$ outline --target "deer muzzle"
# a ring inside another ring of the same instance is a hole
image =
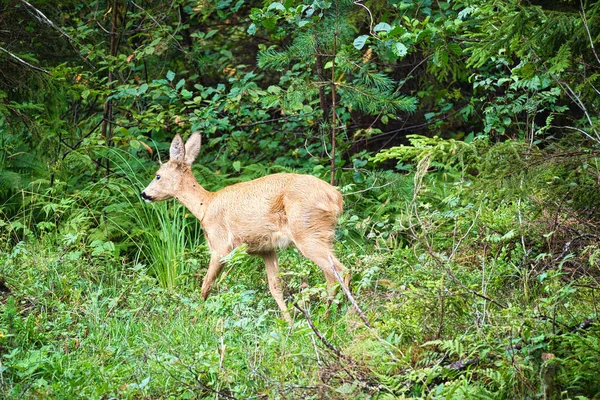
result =
[[[153,198],[145,193],[145,191],[142,191],[141,193],[141,197],[144,201],[149,203],[153,201]]]

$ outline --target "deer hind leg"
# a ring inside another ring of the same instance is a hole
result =
[[[314,237],[298,238],[295,242],[296,246],[302,254],[320,267],[324,274],[328,284],[329,293],[332,297],[335,294],[334,287],[338,280],[333,271],[334,267],[348,289],[351,276],[348,270],[335,256],[333,252],[333,246],[331,240],[325,239],[321,239]]]
[[[281,311],[283,318],[291,325],[292,320],[285,303],[281,286],[281,282],[279,274],[279,270],[276,252],[275,251],[271,251],[260,254],[266,266],[267,277],[270,291]]]

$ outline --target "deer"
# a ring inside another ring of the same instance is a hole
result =
[[[170,146],[170,158],[168,162],[161,164],[152,181],[141,193],[141,198],[148,203],[175,198],[189,210],[200,222],[210,251],[209,267],[202,281],[201,296],[206,300],[213,285],[225,265],[222,259],[234,249],[244,245],[248,254],[262,258],[265,264],[269,289],[285,320],[292,324],[291,317],[284,300],[276,251],[294,245],[302,255],[316,264],[324,273],[330,297],[335,291],[335,283],[343,281],[347,288],[351,277],[348,270],[334,255],[333,246],[338,218],[343,210],[343,200],[339,191],[327,182],[311,175],[291,173],[278,173],[231,185],[215,192],[208,191],[197,181],[192,171],[192,165],[201,150],[201,135],[195,131],[185,143],[179,134],[174,137]]]

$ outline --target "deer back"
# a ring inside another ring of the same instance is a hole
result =
[[[341,195],[335,188],[323,181],[310,175],[290,174],[274,174],[250,181],[229,186],[215,193],[206,207],[202,221],[210,246],[226,252],[242,244],[247,244],[249,253],[258,253],[286,247],[297,239],[309,235],[332,241],[338,216],[342,210],[343,204]]]

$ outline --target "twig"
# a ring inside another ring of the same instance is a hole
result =
[[[598,318],[589,318],[576,325],[572,327],[570,327],[569,332],[576,332],[576,331],[588,329],[593,323],[598,322]]]
[[[456,115],[461,110],[457,110],[457,111],[442,117],[434,119],[430,121],[425,123],[396,129],[385,132],[367,137],[359,138],[352,143],[354,144],[368,140],[372,142],[376,139],[379,139],[385,136],[398,133],[404,131],[414,130],[419,128],[423,128],[434,124],[438,122],[443,121]]]
[[[82,60],[93,68],[94,67],[89,61],[74,45],[74,43],[77,43],[72,37],[59,27],[44,14],[40,10],[36,8],[26,0],[19,0],[24,4],[30,9],[34,11],[29,12],[39,21],[50,26],[60,32],[60,34],[64,36],[68,39],[69,43],[75,52],[79,55]]]
[[[374,185],[368,188],[353,192],[345,193],[342,194],[342,196],[348,196],[358,194],[372,190],[377,189],[383,188],[389,186],[397,182],[402,178],[399,178],[392,181],[382,185],[378,186],[374,186]]]
[[[340,358],[346,359],[349,358],[345,355],[338,349],[329,342],[316,327],[313,322],[307,310],[300,307],[297,302],[294,302],[294,307],[303,313],[309,325],[315,334],[321,341],[325,346]]]
[[[565,127],[568,128],[573,129],[585,134],[588,137],[600,144],[600,135],[596,129],[594,128],[594,124],[586,107],[582,100],[575,92],[567,83],[563,82],[555,76],[553,74],[552,76],[555,80],[561,87],[572,101],[582,110],[590,126],[594,132],[597,138],[595,138],[580,129],[571,127]]]
[[[288,116],[286,116],[260,121],[255,122],[251,123],[246,123],[237,125],[237,127],[249,127],[258,125],[263,124],[271,123],[272,122],[285,121],[296,118],[300,119],[300,116],[292,115]],[[313,111],[309,113],[304,113],[303,116],[313,114],[317,111]]]
[[[583,0],[580,0],[581,10],[582,20],[587,34],[590,42],[591,49],[598,63],[600,64],[600,58],[597,53],[594,46],[594,42],[590,32],[588,24],[584,6]]]
[[[188,51],[186,51],[174,35],[169,32],[168,31],[168,30],[161,25],[160,22],[145,9],[139,5],[134,1],[131,1],[131,5],[132,4],[146,14],[156,25],[160,27],[163,32],[166,32],[168,36],[172,39],[173,39],[176,44],[177,48],[185,54],[188,54]]]
[[[197,383],[197,386],[194,386],[186,382],[179,377],[174,375],[170,369],[169,369],[158,360],[158,356],[153,359],[161,367],[175,380],[191,389],[192,391],[197,392],[198,387],[213,393],[219,397],[223,397],[232,400],[237,400],[237,398],[221,391],[215,389],[207,385],[200,380],[200,375],[193,370],[191,366],[184,364],[179,357],[177,357],[180,364],[184,366],[194,377]]]
[[[59,31],[60,33],[71,41],[73,41],[73,39],[63,30],[59,27],[52,21],[43,13],[27,1],[25,0],[21,0],[21,3],[25,4],[26,6],[32,10],[33,10],[33,16],[41,22],[51,26],[53,28]]]
[[[16,60],[20,63],[34,70],[50,75],[50,72],[42,68],[33,65],[24,60],[6,49],[2,47],[0,47],[0,51],[2,51],[10,56]]]
[[[576,127],[566,126],[554,126],[552,127],[558,128],[562,128],[569,129],[577,131],[581,133],[588,138],[593,141],[600,143],[600,139],[592,137],[590,134],[585,131],[581,129]]]
[[[330,254],[329,260],[331,268],[342,289],[354,307],[365,324],[369,329],[374,329],[367,319],[364,313],[358,305],[355,300],[348,288],[343,281],[340,275],[335,266],[332,256]]]
[[[469,288],[450,271],[438,257],[438,256],[433,253],[430,249],[427,249],[428,252],[432,257],[446,272],[449,276],[465,290],[471,294],[475,296],[488,301],[503,309],[507,309],[507,306],[500,303],[496,300],[474,290]]]
[[[587,233],[585,233],[580,235],[573,238],[566,243],[565,244],[561,253],[557,258],[557,259],[561,259],[566,254],[573,242],[577,241],[583,238],[588,237],[595,238],[596,240],[600,239],[600,237],[596,235]]]
[[[420,239],[411,222],[410,229],[414,238],[423,244],[427,252],[451,278],[465,290],[475,296],[491,302],[504,310],[508,307],[493,299],[466,286],[445,264],[438,254],[433,251],[432,245]],[[430,159],[424,158],[419,164],[418,169],[424,172],[415,174],[415,186],[412,203],[411,203],[420,226],[424,225],[420,219],[420,218],[416,204],[416,200],[423,185],[423,179],[430,161]],[[479,214],[477,214],[466,233],[462,236],[454,247],[448,261],[451,261],[455,256],[462,242],[470,233],[474,227]]]
[[[369,8],[365,6],[365,5],[361,3],[361,0],[356,0],[358,1],[354,1],[354,4],[364,8],[367,11],[369,15],[369,31],[370,35],[374,35],[373,28],[373,20],[374,22],[373,16]]]
[[[479,356],[474,358],[468,359],[462,359],[457,361],[450,364],[445,367],[446,368],[459,371],[464,369],[472,365],[476,364],[481,360]]]

